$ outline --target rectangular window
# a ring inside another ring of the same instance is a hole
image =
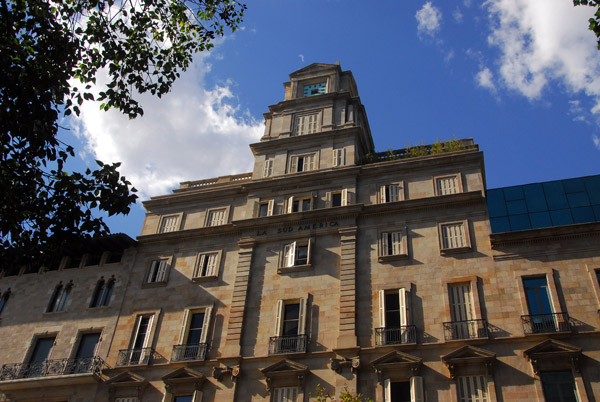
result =
[[[423,402],[424,400],[423,384],[422,377],[418,376],[413,376],[407,381],[392,381],[389,379],[384,380],[384,402]]]
[[[402,232],[381,232],[381,241],[380,256],[390,256],[406,254],[403,250],[402,243]]]
[[[149,349],[150,338],[154,315],[141,315],[137,317],[135,330],[133,336],[131,344],[131,348],[128,352],[127,360],[125,364],[128,365],[147,364],[151,356],[151,353]]]
[[[379,191],[379,203],[386,203],[400,201],[404,200],[404,195],[403,193],[404,189],[402,183],[395,183],[391,184],[381,185]]]
[[[297,387],[278,387],[273,389],[273,402],[297,402],[298,389]]]
[[[488,402],[487,382],[485,376],[481,375],[477,375],[473,376],[458,376],[456,379],[457,384],[458,402]]]
[[[469,247],[468,238],[465,227],[465,222],[459,222],[455,223],[444,224],[440,225],[441,239],[442,250],[459,249]]]
[[[318,121],[319,113],[310,114],[297,116],[296,117],[296,135],[302,135],[316,133],[318,130]]]
[[[306,339],[305,330],[307,301],[305,297],[300,299],[287,301],[279,300],[277,304],[276,320],[275,324],[275,337],[270,340],[270,353],[281,353],[306,352]]]
[[[94,357],[96,354],[96,350],[100,340],[100,333],[87,333],[81,335],[79,343],[75,357],[77,359],[88,359]]]
[[[335,207],[344,206],[348,205],[348,193],[347,189],[340,190],[342,191],[328,192],[326,194],[326,204],[328,208]]]
[[[168,216],[164,216],[161,218],[161,222],[159,228],[159,232],[157,233],[164,233],[176,231],[179,229],[179,215],[170,215]]]
[[[267,200],[269,201],[260,202],[258,210],[258,217],[262,217],[271,216],[273,215],[274,207],[274,200]]]
[[[308,155],[290,156],[290,164],[288,172],[291,173],[296,173],[300,172],[311,171],[315,169],[315,154],[306,154]]]
[[[550,300],[546,278],[542,277],[540,278],[527,278],[523,279],[523,283],[527,301],[529,311],[531,315],[540,315],[553,313]]]
[[[308,265],[311,263],[310,255],[311,251],[311,239],[304,241],[294,242],[284,245],[282,256],[282,260],[280,266],[285,267],[290,267]]]
[[[226,224],[226,208],[219,208],[221,209],[217,209],[209,210],[207,217],[207,222],[206,226],[210,226],[210,227],[222,225]]]
[[[209,253],[200,253],[197,257],[196,266],[194,271],[193,278],[214,277],[218,276],[218,273],[220,261],[220,252],[211,252]]]
[[[102,254],[103,253],[91,253],[87,255],[85,259],[85,267],[91,266],[95,266],[100,265]]]
[[[110,264],[117,263],[121,262],[123,254],[123,252],[121,251],[111,251],[110,253],[109,251],[105,261],[105,264]]]
[[[333,167],[336,167],[345,166],[346,162],[346,149],[344,148],[340,148],[338,149],[333,149],[332,164]]]
[[[452,176],[439,177],[435,179],[436,187],[436,195],[440,196],[441,195],[446,195],[453,194],[461,192],[458,175],[450,175]]]
[[[212,307],[205,307],[207,308],[185,311],[184,320],[181,337],[181,345],[174,346],[171,361],[179,361],[204,360],[208,347],[208,338]]]
[[[163,283],[167,281],[170,263],[169,257],[164,259],[159,259],[151,261],[148,271],[146,276],[145,283]]]
[[[173,398],[173,402],[193,402],[193,395],[179,395],[181,396],[176,396]]]
[[[403,288],[396,290],[379,290],[379,313],[380,327],[376,331],[376,345],[382,345],[412,343],[416,342],[416,332],[414,328],[411,324],[410,309],[410,290]]]
[[[29,365],[24,365],[22,376],[30,378],[44,376],[48,366],[47,364],[38,364],[49,360],[49,358],[55,342],[55,336],[49,337],[37,338],[34,346],[28,361]]]
[[[540,375],[545,400],[551,402],[578,402],[579,400],[577,393],[574,379],[571,371],[552,371],[548,372],[541,372]]]
[[[450,323],[451,339],[469,339],[479,337],[478,330],[477,321],[475,321],[475,317],[473,299],[471,288],[471,283],[454,283],[448,285],[451,318],[452,322]]]
[[[313,198],[312,196],[296,197],[293,196],[288,199],[287,204],[287,213],[303,212],[308,211],[312,209]]]
[[[273,159],[269,158],[270,159],[266,159],[263,166],[263,178],[271,177],[273,173],[273,163],[274,163]]]
[[[71,257],[67,257],[67,261],[64,267],[64,269],[72,269],[79,268],[81,264],[83,257],[84,256],[74,256],[76,257],[69,256]]]

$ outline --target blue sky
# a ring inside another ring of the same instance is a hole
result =
[[[121,172],[138,187],[142,199],[170,192],[179,182],[250,171],[253,159],[248,144],[259,140],[263,130],[262,114],[283,98],[283,83],[290,73],[314,62],[331,63],[340,62],[343,70],[352,70],[369,120],[377,151],[402,148],[409,144],[430,143],[453,136],[464,138],[472,137],[484,153],[488,188],[589,175],[600,173],[600,56],[593,33],[587,30],[587,20],[593,13],[593,8],[573,8],[571,0],[417,1],[256,0],[249,3],[243,28],[219,40],[214,50],[197,55],[194,66],[185,73],[169,95],[159,100],[143,97],[144,117],[131,121],[115,112],[99,112],[97,104],[85,104],[80,119],[70,122],[73,129],[66,140],[78,146],[83,163],[92,164],[95,157],[106,162],[122,161]],[[134,237],[140,232],[144,211],[139,202],[128,217],[108,220],[112,232],[124,232]]]

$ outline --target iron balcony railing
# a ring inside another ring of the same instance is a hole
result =
[[[120,350],[117,359],[116,366],[144,365],[148,365],[151,359],[154,354],[154,349],[148,347],[146,348],[130,349],[124,350]]]
[[[208,348],[208,343],[198,343],[195,344],[174,345],[172,351],[171,362],[187,361],[198,360],[205,360],[206,353]]]
[[[87,358],[79,358],[63,359],[39,361],[26,363],[19,363],[5,364],[0,367],[0,381],[4,381],[16,379],[56,376],[79,374],[92,374],[99,373],[105,364],[101,358],[97,357],[91,357]]]
[[[571,328],[569,316],[567,313],[550,313],[548,314],[527,315],[521,316],[524,332],[526,334],[552,333],[561,332],[570,332]]]
[[[445,340],[475,339],[484,338],[489,337],[487,320],[483,319],[477,319],[473,320],[443,322]]]
[[[375,328],[375,340],[377,346],[389,345],[402,344],[416,344],[416,325],[408,325],[394,328]]]
[[[308,339],[307,335],[295,335],[293,336],[287,336],[271,337],[269,341],[269,354],[293,353],[300,352],[306,352],[306,348]]]

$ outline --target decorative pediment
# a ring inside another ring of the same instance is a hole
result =
[[[455,378],[457,366],[467,367],[472,366],[477,366],[485,368],[486,375],[491,375],[493,370],[493,366],[496,360],[496,354],[492,352],[469,345],[466,345],[454,351],[449,353],[441,358],[443,362],[447,367],[450,373],[450,378]]]
[[[141,400],[144,392],[148,384],[148,380],[141,376],[130,371],[126,371],[115,376],[105,381],[109,389],[109,401],[112,402],[119,396],[134,396]]]
[[[296,71],[290,74],[290,77],[293,78],[300,75],[305,75],[310,73],[331,70],[335,69],[340,67],[336,64],[316,63],[313,63]]]
[[[582,348],[553,339],[548,339],[524,351],[523,355],[531,362],[533,369],[536,375],[542,369],[552,369],[571,368],[578,372],[580,371],[579,362],[582,352]]]
[[[206,379],[205,375],[197,371],[190,369],[186,367],[182,367],[160,378],[165,384],[167,391],[170,392],[173,387],[180,386],[192,386],[193,384],[194,389],[201,389],[202,385]]]
[[[274,384],[285,384],[296,385],[302,387],[305,379],[310,370],[306,365],[286,359],[284,359],[272,365],[260,370],[265,377],[267,382],[267,389],[270,391]]]
[[[372,361],[371,364],[374,368],[378,376],[379,381],[383,381],[386,379],[393,377],[402,378],[402,377],[407,378],[419,375],[419,371],[422,364],[422,358],[398,351],[393,351]]]

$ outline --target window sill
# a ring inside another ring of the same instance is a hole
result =
[[[162,287],[166,287],[167,283],[166,281],[162,281],[160,282],[153,282],[147,283],[149,282],[142,283],[142,288],[151,288]]]
[[[445,249],[441,249],[440,252],[441,255],[445,255],[456,254],[461,253],[468,252],[472,251],[472,248],[469,246],[464,246],[466,247],[453,248]]]
[[[87,309],[88,311],[101,310],[105,310],[110,308],[110,306],[108,305],[106,306],[96,306],[88,307]]]
[[[205,282],[216,281],[218,278],[218,276],[214,275],[210,275],[212,276],[207,276],[195,277],[191,279],[193,283],[194,282],[196,283],[201,282]]]
[[[390,255],[382,256],[378,256],[378,262],[382,262],[400,260],[404,260],[408,259],[408,254],[399,254],[395,255]]]
[[[47,311],[42,314],[44,315],[48,315],[65,314],[66,312],[66,310],[61,310],[63,311]]]
[[[310,264],[306,264],[302,265],[297,265],[289,267],[278,267],[277,272],[279,274],[291,273],[296,272],[306,271],[312,269],[312,265]]]

